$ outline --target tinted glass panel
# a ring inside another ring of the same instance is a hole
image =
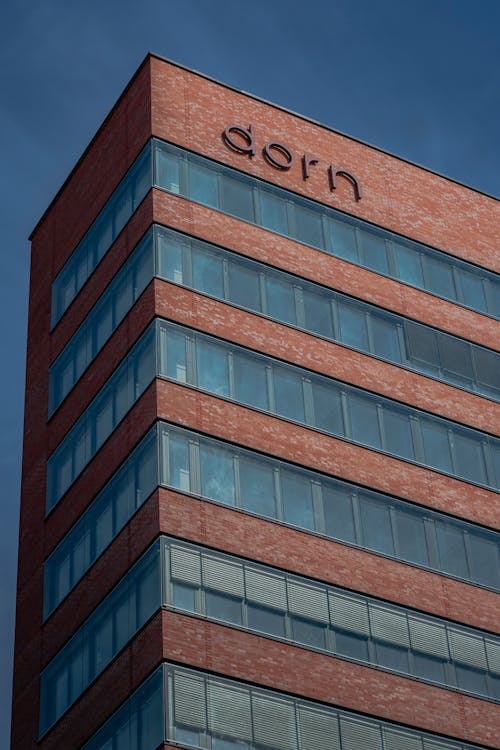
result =
[[[194,288],[210,295],[222,298],[224,297],[223,286],[223,265],[221,256],[194,247],[192,251],[192,262],[193,284]]]
[[[200,165],[191,163],[189,167],[189,195],[193,200],[214,208],[218,208],[218,182],[217,175],[212,169],[208,169]]]
[[[294,290],[292,284],[281,281],[276,277],[270,276],[266,276],[266,284],[267,312],[269,316],[294,325],[297,323],[295,308]]]
[[[356,538],[351,493],[346,490],[334,488],[334,486],[322,485],[323,509],[326,534],[331,537],[352,543],[356,543]]]
[[[345,344],[364,351],[369,351],[368,334],[367,329],[365,312],[361,309],[355,306],[343,302],[339,302],[338,309],[341,341]]]
[[[316,294],[309,291],[304,291],[303,295],[306,329],[323,336],[327,338],[333,338],[333,329],[330,299],[325,295]]]
[[[252,188],[240,180],[232,179],[228,175],[224,175],[222,179],[222,204],[221,208],[228,213],[248,221],[253,221],[254,216],[253,205]]]
[[[225,396],[229,396],[229,382],[227,353],[223,346],[209,343],[207,340],[201,339],[197,341],[196,353],[197,355],[197,377],[199,387],[217,395]]]
[[[356,396],[350,395],[349,400],[349,411],[351,423],[351,430],[353,440],[372,447],[380,448],[381,444],[380,431],[378,421],[377,405],[371,400]]]
[[[262,360],[254,359],[250,356],[242,356],[235,354],[233,358],[234,378],[235,398],[245,404],[265,410],[269,409],[268,400],[266,368]]]
[[[261,307],[260,295],[259,276],[255,269],[240,264],[230,262],[228,265],[228,274],[229,286],[228,299],[236,304],[252,310],[260,311]]]
[[[277,367],[274,371],[274,379],[276,412],[280,415],[296,421],[305,422],[304,402],[303,398],[301,377],[293,371]]]
[[[281,482],[284,521],[305,528],[314,529],[314,520],[312,502],[312,489],[310,480],[297,474],[282,471]]]
[[[274,518],[276,514],[275,499],[274,474],[272,468],[264,463],[248,458],[240,458],[239,466],[241,506],[250,511]]]
[[[279,233],[287,234],[287,219],[286,202],[282,199],[272,194],[262,190],[260,193],[260,202],[261,222],[263,227]]]
[[[210,447],[207,445],[200,445],[200,452],[201,478],[201,490],[203,495],[225,503],[233,506],[235,502],[235,490],[233,458],[230,452]]]
[[[391,519],[390,508],[386,505],[371,498],[360,496],[359,503],[363,537],[366,546],[377,551],[390,555],[394,555],[394,546]]]
[[[441,565],[442,569],[452,575],[467,578],[468,571],[467,560],[463,533],[461,529],[455,527],[437,522],[435,526]]]

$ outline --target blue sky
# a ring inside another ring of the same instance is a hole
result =
[[[300,113],[488,193],[499,196],[500,71],[500,2],[496,0],[327,0],[248,0],[244,3],[233,0],[84,0],[44,0],[40,2],[17,1],[4,7],[0,33],[1,222],[3,241],[0,250],[0,349],[1,373],[0,472],[2,492],[0,507],[0,747],[7,746],[9,720],[20,473],[29,259],[28,235],[148,50]]]

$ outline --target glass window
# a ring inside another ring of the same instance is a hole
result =
[[[294,289],[291,283],[287,281],[281,281],[278,277],[268,274],[266,277],[266,286],[267,312],[269,316],[283,322],[295,325],[297,324],[295,305]]]
[[[488,313],[487,303],[483,283],[481,279],[462,268],[459,268],[457,273],[462,294],[463,299],[466,305],[481,312]]]
[[[359,504],[362,528],[362,532],[365,545],[369,548],[390,555],[394,555],[394,545],[390,512],[390,509],[388,505],[370,496],[366,496],[360,493],[359,498]]]
[[[332,386],[326,386],[319,382],[313,382],[312,387],[313,392],[314,414],[314,423],[317,428],[329,433],[329,434],[343,436],[345,431],[342,413],[341,396],[340,389]]]
[[[449,262],[445,262],[434,256],[423,256],[424,264],[424,271],[426,284],[426,288],[432,293],[452,300],[456,298],[455,288],[453,278],[452,267]]]
[[[422,419],[420,423],[423,440],[425,458],[425,462],[430,466],[446,472],[451,472],[452,468],[450,448],[447,428],[440,424],[429,420]]]
[[[368,650],[368,639],[355,633],[335,628],[335,653],[349,658],[358,659],[362,661],[369,661]]]
[[[389,669],[408,673],[409,669],[408,656],[408,650],[393,643],[389,643],[382,641],[376,641],[376,655],[378,664]]]
[[[360,231],[359,236],[361,240],[361,261],[363,265],[381,274],[388,274],[388,262],[385,241],[382,237],[364,231]]]
[[[169,471],[168,484],[182,491],[188,492],[191,490],[189,456],[189,443],[187,437],[174,433],[170,433],[168,440],[169,452]]]
[[[255,267],[248,266],[241,261],[234,262],[230,261],[228,264],[228,274],[229,288],[228,299],[233,303],[251,310],[261,311],[259,275]]]
[[[197,612],[196,601],[196,590],[194,587],[187,584],[174,581],[172,584],[172,603],[174,607],[188,611],[193,613]]]
[[[354,227],[331,219],[328,223],[330,232],[330,236],[328,250],[333,254],[352,262],[357,262],[358,258],[356,235],[356,231]]]
[[[238,598],[225,593],[211,590],[206,590],[205,594],[206,606],[206,613],[208,617],[212,617],[218,620],[235,624],[242,624],[242,601]]]
[[[179,284],[185,283],[183,266],[184,262],[184,243],[169,232],[156,231],[157,265],[157,272],[159,276]]]
[[[423,514],[404,509],[402,505],[398,505],[394,511],[394,521],[395,521],[398,556],[405,560],[425,567],[429,564]]]
[[[450,523],[446,523],[436,520],[435,525],[441,569],[446,573],[463,578],[468,578],[468,570],[466,553],[463,532],[459,527],[456,527]]]
[[[339,301],[338,306],[338,311],[340,327],[340,338],[341,342],[356,349],[363,351],[369,351],[368,334],[366,323],[366,316],[363,309],[353,304]]]
[[[414,364],[419,369],[434,374],[439,370],[439,357],[436,332],[432,329],[410,321],[405,321],[404,326],[406,337],[409,361]]]
[[[383,412],[384,432],[384,446],[386,450],[395,455],[412,460],[415,456],[409,415],[398,409],[384,406]]]
[[[263,189],[259,190],[260,208],[261,223],[263,227],[272,231],[283,234],[288,234],[287,214],[286,201],[276,195],[275,195]]]
[[[202,495],[219,501],[229,505],[235,505],[235,499],[234,462],[231,452],[208,444],[200,444],[200,455],[201,479]]]
[[[274,481],[274,473],[271,464],[266,463],[261,460],[256,460],[246,456],[241,456],[239,460],[240,495],[242,508],[272,518],[276,518],[275,486]]]
[[[192,200],[214,208],[218,208],[218,178],[217,173],[213,170],[194,163],[190,160],[189,165],[189,196]]]
[[[192,263],[193,285],[195,289],[220,299],[224,299],[223,273],[223,262],[221,256],[205,249],[193,245],[192,252]]]
[[[228,354],[225,346],[217,344],[213,344],[206,340],[201,338],[197,340],[196,352],[197,362],[197,379],[199,387],[212,393],[223,396],[229,396]]]
[[[294,213],[295,221],[295,236],[299,241],[313,246],[318,248],[322,248],[324,244],[323,239],[321,214],[316,211],[312,211],[300,205],[296,204]]]
[[[160,375],[173,379],[179,382],[186,382],[187,376],[186,343],[186,335],[160,324]]]
[[[458,663],[456,663],[455,668],[458,687],[464,690],[483,695],[488,695],[488,692],[486,684],[486,675],[484,671]]]
[[[457,475],[473,482],[477,482],[483,484],[487,483],[486,467],[485,467],[482,444],[476,437],[472,437],[457,430],[453,435],[453,443],[457,469]]]
[[[413,286],[420,287],[424,286],[423,272],[420,253],[414,249],[410,249],[402,245],[393,242],[393,247],[398,276],[400,280]]]
[[[325,530],[327,535],[333,538],[352,543],[356,543],[356,536],[351,493],[346,489],[329,484],[323,483],[322,487],[323,509],[325,524]]]
[[[469,384],[472,380],[474,376],[473,371],[471,349],[470,344],[457,338],[442,333],[438,333],[438,340],[442,367],[460,384],[463,383]]]
[[[424,679],[443,684],[447,682],[445,674],[445,664],[444,660],[434,656],[416,651],[414,651],[412,656],[413,660],[413,668],[415,675]]]
[[[402,360],[398,336],[398,327],[395,320],[383,317],[376,314],[372,314],[369,319],[370,321],[373,344],[373,353],[377,356],[388,360],[392,362],[400,363]]]
[[[325,627],[321,625],[317,622],[296,616],[292,616],[292,620],[293,640],[299,643],[307,645],[314,648],[325,649],[325,637],[326,631]]]
[[[500,563],[499,548],[498,544],[493,537],[489,538],[486,534],[482,535],[480,531],[476,531],[467,535],[467,540],[470,557],[471,571],[473,580],[481,585],[490,586],[497,589],[500,588]]]
[[[237,401],[264,410],[268,410],[269,406],[268,398],[267,379],[265,362],[261,359],[255,358],[245,353],[235,352],[233,359],[234,383],[235,397]]]
[[[273,635],[284,638],[285,634],[285,618],[283,613],[256,603],[248,602],[247,606],[248,628],[256,630],[271,635]]]
[[[302,387],[302,380],[299,374],[291,370],[279,367],[273,369],[275,392],[275,397],[276,413],[281,416],[300,422],[305,422],[305,418],[304,403]]]
[[[243,181],[243,178],[234,179],[225,174],[223,174],[221,183],[222,191],[222,210],[233,216],[252,222],[254,221],[253,197],[251,185]]]
[[[155,150],[155,183],[161,187],[171,192],[178,194],[180,191],[180,169],[181,159],[173,154],[169,153],[157,143]]]
[[[496,392],[500,390],[500,372],[499,355],[495,352],[479,347],[474,347],[474,358],[478,381],[483,384],[492,389],[495,395],[499,395]]]
[[[370,399],[362,396],[355,396],[352,392],[349,396],[349,410],[351,425],[352,439],[361,444],[377,448],[381,448],[380,428],[379,430],[377,404]]]
[[[306,288],[303,293],[305,320],[305,328],[310,331],[330,339],[333,339],[333,329],[330,299],[325,295],[314,293]]]
[[[282,497],[283,509],[283,514],[285,522],[298,526],[302,528],[314,529],[314,519],[312,499],[312,488],[311,481],[306,477],[294,472],[281,471],[281,478]]]

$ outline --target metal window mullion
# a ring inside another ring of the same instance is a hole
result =
[[[181,262],[183,279],[182,280],[182,284],[190,288],[193,288],[193,262],[192,260],[193,240],[188,239],[188,241],[182,242],[182,258]]]
[[[276,404],[274,390],[274,375],[272,366],[268,361],[265,367],[266,371],[266,383],[268,394],[268,400],[270,412],[274,414],[276,413]]]
[[[420,418],[409,412],[409,420],[411,433],[414,452],[414,460],[422,464],[426,463],[423,439],[420,423]]]
[[[430,567],[438,571],[442,571],[442,567],[440,563],[440,558],[438,548],[435,524],[434,519],[430,517],[424,517],[424,531],[427,547]]]
[[[233,468],[235,484],[235,507],[240,508],[241,506],[241,492],[240,463],[240,455],[235,451],[232,456],[233,464]]]
[[[305,421],[306,425],[315,427],[314,403],[313,398],[312,383],[309,378],[301,377],[302,387],[302,394],[304,409]]]
[[[486,471],[487,480],[490,485],[495,486],[495,481],[499,481],[500,477],[496,477],[494,462],[492,458],[492,449],[487,438],[482,438],[480,442],[482,450],[482,455],[484,463],[484,467]]]
[[[276,503],[276,519],[282,522],[284,518],[283,507],[283,500],[281,486],[281,472],[279,468],[273,468],[273,476],[275,493]]]
[[[303,288],[297,284],[291,283],[293,294],[294,303],[297,326],[305,330],[309,330],[306,327],[305,311],[303,293]]]
[[[331,296],[330,303],[332,314],[333,328],[334,336],[334,340],[342,345],[342,340],[340,323],[339,319],[338,308],[339,299],[340,295],[336,293]]]
[[[387,261],[388,267],[388,275],[393,278],[398,278],[397,273],[397,265],[395,257],[393,240],[390,238],[385,238],[386,254]]]
[[[197,495],[202,495],[200,448],[199,441],[190,438],[188,442],[189,458],[190,482],[190,492]]]
[[[222,270],[223,292],[223,297],[224,301],[228,301],[230,298],[229,275],[229,263],[227,258],[223,257],[222,262]]]
[[[234,366],[234,362],[233,351],[229,350],[226,354],[227,358],[228,375],[229,393],[229,398],[236,401],[235,388]]]
[[[341,410],[342,417],[343,421],[343,433],[338,437],[344,437],[352,441],[352,433],[350,415],[348,399],[348,392],[346,388],[342,388],[340,392]]]
[[[196,360],[197,344],[197,339],[195,335],[191,335],[185,334],[186,367],[186,383],[197,387],[198,383],[197,364]]]
[[[259,312],[269,317],[268,312],[266,288],[266,271],[262,269],[258,271],[259,287]]]
[[[325,534],[326,527],[323,507],[322,486],[320,481],[311,480],[312,491],[313,514],[315,526],[315,531]]]
[[[287,236],[295,241],[296,233],[296,224],[295,209],[295,205],[291,199],[285,197],[286,214],[287,228]]]
[[[375,356],[379,356],[375,350],[373,333],[372,328],[372,322],[373,316],[370,311],[366,309],[364,305],[362,307],[367,333],[368,343],[368,353],[369,353]]]

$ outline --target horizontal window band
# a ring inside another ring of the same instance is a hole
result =
[[[45,620],[71,591],[158,486],[166,487],[311,533],[480,586],[500,591],[500,535],[493,531],[412,503],[307,469],[164,422],[158,422],[138,444],[53,551],[44,563],[44,616]]]
[[[244,747],[248,750],[260,750],[264,738],[270,750],[368,750],[438,750],[480,750],[479,746],[324,704],[227,678],[165,662],[122,704],[84,746],[81,750],[108,750],[125,733],[130,737],[132,745],[143,750],[155,750],[162,741],[183,747],[216,750],[221,747]],[[286,730],[276,737],[274,727]]]

